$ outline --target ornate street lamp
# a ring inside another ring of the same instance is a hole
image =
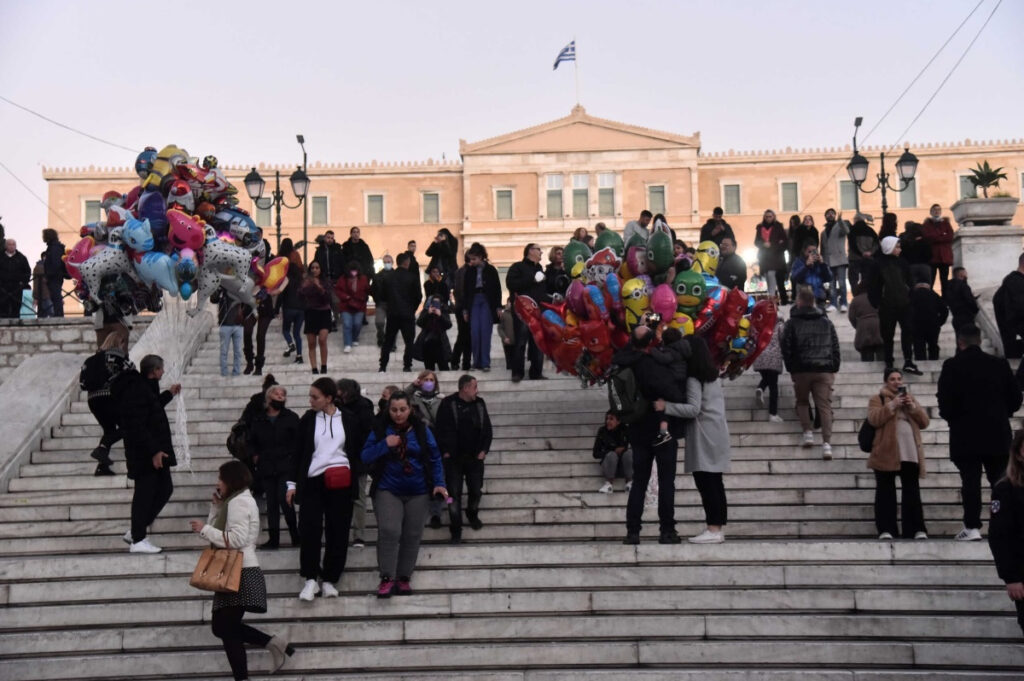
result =
[[[279,250],[282,237],[282,229],[281,210],[282,206],[291,209],[296,209],[302,206],[310,185],[310,180],[305,171],[306,154],[303,146],[303,165],[298,167],[289,178],[293,193],[299,201],[293,206],[288,204],[284,201],[284,194],[280,182],[280,171],[275,171],[275,187],[270,197],[262,197],[266,183],[254,167],[243,180],[247,193],[260,209],[266,209],[272,206],[277,210],[275,217],[277,250]],[[298,141],[303,144],[304,140],[301,135],[297,135]],[[304,239],[306,229],[305,218],[304,214]]]
[[[885,154],[880,152],[880,172],[876,175],[877,183],[873,189],[865,189],[863,186],[868,174],[869,161],[857,151],[855,142],[853,156],[847,166],[848,174],[859,192],[870,193],[881,190],[881,205],[883,216],[887,213],[887,207],[886,191],[901,192],[907,189],[915,177],[919,159],[906,148],[896,164],[897,173],[900,181],[898,187],[892,186],[889,182],[890,175],[885,171]],[[855,122],[855,127],[859,127],[861,119],[859,116]]]

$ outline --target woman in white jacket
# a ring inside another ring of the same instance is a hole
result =
[[[727,521],[727,503],[722,474],[728,472],[730,463],[730,446],[723,388],[710,353],[704,339],[691,335],[688,339],[693,351],[688,362],[687,400],[685,404],[656,401],[655,408],[664,408],[667,415],[689,419],[686,423],[684,471],[692,474],[701,498],[706,518],[707,527],[702,533],[689,539],[691,543],[720,543],[724,541],[723,528]]]
[[[213,495],[208,521],[194,520],[190,522],[192,529],[217,548],[228,548],[241,551],[244,561],[238,593],[215,593],[213,604],[212,627],[213,634],[221,639],[236,681],[248,679],[247,659],[244,644],[258,645],[267,649],[272,655],[271,673],[277,672],[294,652],[294,648],[280,637],[268,635],[241,622],[245,612],[265,613],[267,609],[266,583],[256,556],[255,546],[260,532],[260,516],[257,504],[248,489],[253,479],[248,469],[241,461],[231,460],[220,467],[217,488]]]

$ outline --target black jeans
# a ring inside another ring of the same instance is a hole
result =
[[[775,270],[776,283],[778,290],[778,294],[781,305],[787,305],[789,301],[788,293],[786,288],[786,284],[789,278],[788,268],[785,267]]]
[[[931,282],[934,286],[935,277],[936,273],[939,273],[940,292],[944,293],[949,280],[949,276],[951,265],[932,265],[930,265],[931,271]]]
[[[155,520],[172,495],[173,491],[173,485],[170,468],[166,464],[160,469],[152,469],[147,461],[144,465],[148,469],[143,473],[137,474],[134,481],[134,491],[131,506],[131,530],[133,542],[139,542],[146,538],[148,528]]]
[[[348,540],[353,511],[354,489],[329,490],[325,487],[323,474],[306,480],[302,493],[299,517],[300,555],[300,575],[307,580],[320,578],[327,582],[336,583],[340,578],[347,562]],[[323,536],[323,562],[321,568],[321,540]]]
[[[901,337],[900,341],[905,363],[913,363],[913,333],[909,307],[893,308],[883,303],[879,309],[879,318],[880,330],[884,346],[886,366],[895,366],[894,349],[894,337],[897,324],[900,328]]]
[[[381,349],[379,365],[381,369],[386,369],[392,347],[394,347],[399,331],[402,336],[404,345],[403,360],[403,368],[407,369],[412,367],[412,350],[415,334],[415,320],[411,318],[401,318],[389,313],[386,324],[384,343]]]
[[[274,316],[272,309],[264,310],[265,306],[261,305],[258,315],[248,315],[243,322],[243,352],[247,362],[253,361],[253,332],[255,329],[256,343],[255,358],[262,360],[265,356],[265,348],[267,331]]]
[[[641,521],[646,493],[652,470],[652,464],[656,460],[658,469],[658,510],[660,533],[664,534],[674,531],[675,526],[674,511],[674,480],[676,471],[678,448],[678,441],[674,439],[665,444],[655,447],[651,444],[654,433],[647,429],[640,428],[629,436],[633,454],[633,482],[627,503],[626,525],[628,534],[639,534],[641,529]]]
[[[536,344],[529,329],[517,315],[514,319],[514,343],[510,355],[511,363],[509,367],[512,375],[521,377],[526,375],[525,366],[527,357],[530,363],[529,372],[529,378],[534,379],[542,376],[544,356]]]
[[[780,372],[772,370],[758,370],[761,380],[758,387],[763,390],[767,388],[769,396],[769,414],[773,415],[777,415],[778,411],[778,398],[779,394],[778,387],[778,380]]]
[[[119,415],[116,401],[108,395],[90,398],[87,403],[91,412],[103,430],[99,445],[109,450],[114,444],[123,438],[119,426]]]
[[[964,527],[970,529],[981,529],[981,505],[982,501],[981,488],[982,468],[991,488],[1002,477],[1006,470],[1009,452],[990,456],[953,462],[958,469],[962,483],[961,494],[962,498]]]
[[[457,329],[457,336],[456,341],[453,347],[451,358],[451,364],[454,369],[459,364],[461,359],[461,366],[464,371],[469,370],[471,362],[471,332],[469,322],[464,319],[461,314],[456,314],[455,317]]]
[[[295,510],[292,506],[285,503],[286,487],[286,475],[280,475],[274,476],[261,476],[262,484],[266,499],[268,535],[271,543],[275,544],[279,543],[280,531],[280,514],[283,513],[292,544],[297,546],[300,542]]]
[[[706,522],[707,526],[723,526],[727,524],[727,501],[723,481],[723,474],[719,472],[710,472],[694,471],[692,475],[700,496],[705,513]]]
[[[901,536],[905,539],[912,539],[917,532],[926,532],[919,483],[920,468],[917,463],[902,461],[900,471],[875,471],[876,487],[874,506],[876,529],[879,534],[887,532],[894,537]],[[902,535],[900,535],[897,523],[897,507],[895,481],[898,476],[900,480],[902,489]]]
[[[921,361],[928,360],[937,360],[939,357],[939,348],[938,343],[941,327],[936,326],[929,329],[920,329],[915,325],[913,338],[914,356],[915,360]]]
[[[466,508],[466,517],[472,519],[478,514],[481,502],[485,463],[477,458],[464,459],[454,456],[445,460],[446,488],[454,501],[448,506],[450,522],[450,529],[452,536],[461,536],[462,523],[462,505],[461,501],[464,481],[468,492],[468,498]]]
[[[217,609],[212,613],[211,627],[213,634],[221,640],[235,680],[240,681],[248,678],[247,659],[244,644],[249,644],[261,647],[266,647],[272,637],[261,631],[242,623],[244,612],[243,606],[231,606]]]

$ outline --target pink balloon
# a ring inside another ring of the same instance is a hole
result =
[[[663,320],[667,321],[672,319],[675,312],[677,304],[675,294],[672,288],[669,284],[659,284],[654,290],[650,298],[650,304],[651,310],[661,315]]]

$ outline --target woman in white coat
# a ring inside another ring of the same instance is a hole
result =
[[[688,419],[686,425],[684,471],[693,475],[705,512],[707,528],[701,533],[689,539],[692,544],[719,543],[724,541],[723,527],[727,524],[727,503],[722,474],[728,472],[730,463],[730,446],[723,388],[707,345],[701,337],[691,336],[687,339],[693,351],[688,362],[688,376],[686,384],[687,400],[685,404],[656,401],[655,408],[663,406],[667,415]]]
[[[280,637],[267,634],[241,622],[245,612],[265,613],[267,609],[266,583],[256,556],[255,548],[260,532],[260,516],[257,504],[249,490],[253,477],[242,461],[232,460],[221,466],[207,521],[193,520],[189,523],[193,530],[217,548],[229,548],[241,551],[243,558],[240,587],[237,593],[215,593],[213,602],[212,629],[214,635],[221,638],[235,681],[249,679],[245,643],[265,648],[272,654],[271,673],[276,672],[294,652],[294,648]]]

